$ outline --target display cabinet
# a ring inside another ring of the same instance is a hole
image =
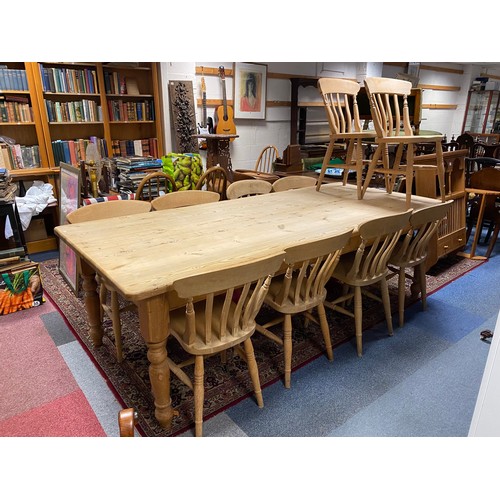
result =
[[[466,132],[470,133],[485,134],[489,134],[493,131],[495,123],[500,120],[500,111],[499,107],[500,99],[500,91],[491,90],[487,91],[477,90],[469,91],[462,129],[462,133]]]

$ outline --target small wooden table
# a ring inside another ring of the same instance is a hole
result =
[[[155,415],[162,426],[169,428],[174,414],[170,397],[170,373],[167,363],[166,343],[169,332],[169,310],[174,304],[171,292],[174,280],[251,261],[294,245],[338,234],[347,229],[356,229],[359,224],[372,219],[406,211],[404,194],[397,193],[389,194],[382,190],[368,188],[363,200],[357,200],[356,186],[328,184],[319,192],[313,187],[175,209],[175,217],[167,210],[114,218],[112,222],[105,220],[58,226],[55,232],[80,258],[86,307],[93,344],[97,347],[102,344],[103,331],[99,316],[99,301],[95,276],[96,272],[126,299],[135,303],[138,307],[141,334],[147,344],[151,383],[155,401]],[[439,202],[433,199],[412,196],[412,207],[416,210]],[[355,234],[348,249],[357,248],[358,240]]]
[[[210,168],[214,166],[219,165],[227,171],[229,182],[233,182],[233,175],[229,144],[231,140],[240,136],[233,134],[197,134],[192,137],[206,140],[207,146],[207,162],[206,169]]]

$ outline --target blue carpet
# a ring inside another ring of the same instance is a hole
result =
[[[332,364],[323,356],[292,373],[292,388],[286,391],[281,381],[263,389],[265,408],[259,409],[251,397],[206,422],[205,435],[282,437],[361,436],[429,436],[454,437],[467,436],[490,344],[479,341],[479,331],[494,328],[500,305],[500,288],[498,284],[500,276],[500,256],[493,255],[490,260],[459,279],[429,296],[427,311],[423,312],[419,302],[405,310],[405,326],[399,329],[395,318],[394,336],[388,337],[385,322],[363,333],[364,357],[357,358],[354,341],[336,348]]]

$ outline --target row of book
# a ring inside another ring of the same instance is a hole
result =
[[[143,157],[147,157],[151,156],[155,158],[158,157],[158,143],[157,138],[147,138],[149,139],[127,140],[112,140],[111,147],[113,157],[128,157],[132,156]]]
[[[136,101],[110,100],[108,102],[109,121],[154,121],[154,106],[152,100]]]
[[[17,123],[15,122],[29,123],[34,121],[33,112],[27,97],[19,96],[0,96],[0,121],[4,123]]]
[[[141,94],[140,93],[137,82],[135,78],[125,76],[123,73],[119,73],[115,71],[112,72],[108,71],[104,71],[104,80],[105,90],[106,94],[137,95]]]
[[[61,161],[67,163],[74,165],[78,165],[81,160],[86,161],[86,149],[90,142],[95,143],[100,156],[104,158],[108,157],[108,150],[106,140],[95,136],[92,136],[88,139],[60,140],[52,141],[52,148],[54,156],[55,164],[59,165]]]
[[[26,146],[17,144],[10,145],[12,144],[2,143],[0,147],[1,152],[0,157],[0,168],[5,168],[8,170],[36,168],[40,166],[40,162],[39,145]]]
[[[6,91],[10,90],[21,91],[28,91],[28,86],[26,74],[26,70],[9,68],[5,65],[0,65],[0,91]]]
[[[77,101],[65,102],[53,101],[45,99],[45,103],[48,117],[50,122],[98,122],[103,120],[102,113],[102,108],[95,101],[84,99]]]
[[[52,67],[45,67],[41,64],[39,64],[44,92],[67,93],[89,93],[93,94],[98,93],[97,76],[96,71],[88,68],[80,69]]]

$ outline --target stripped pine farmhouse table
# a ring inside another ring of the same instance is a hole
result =
[[[173,282],[181,278],[237,265],[279,252],[293,245],[332,236],[351,228],[355,229],[348,250],[357,247],[356,229],[359,224],[372,219],[406,211],[405,195],[397,193],[387,194],[384,190],[368,189],[363,200],[357,199],[355,186],[332,183],[324,186],[318,193],[314,186],[310,187],[202,205],[192,206],[96,221],[59,226],[54,231],[80,258],[85,304],[88,316],[91,337],[95,347],[101,346],[103,333],[99,317],[99,303],[95,273],[112,286],[126,299],[135,303],[138,307],[141,334],[147,344],[151,386],[155,401],[155,416],[163,427],[169,428],[175,412],[171,406],[170,391],[170,373],[167,364],[166,342],[169,331],[169,308],[179,306],[172,291]],[[433,199],[414,196],[410,200],[414,211],[439,202]]]

